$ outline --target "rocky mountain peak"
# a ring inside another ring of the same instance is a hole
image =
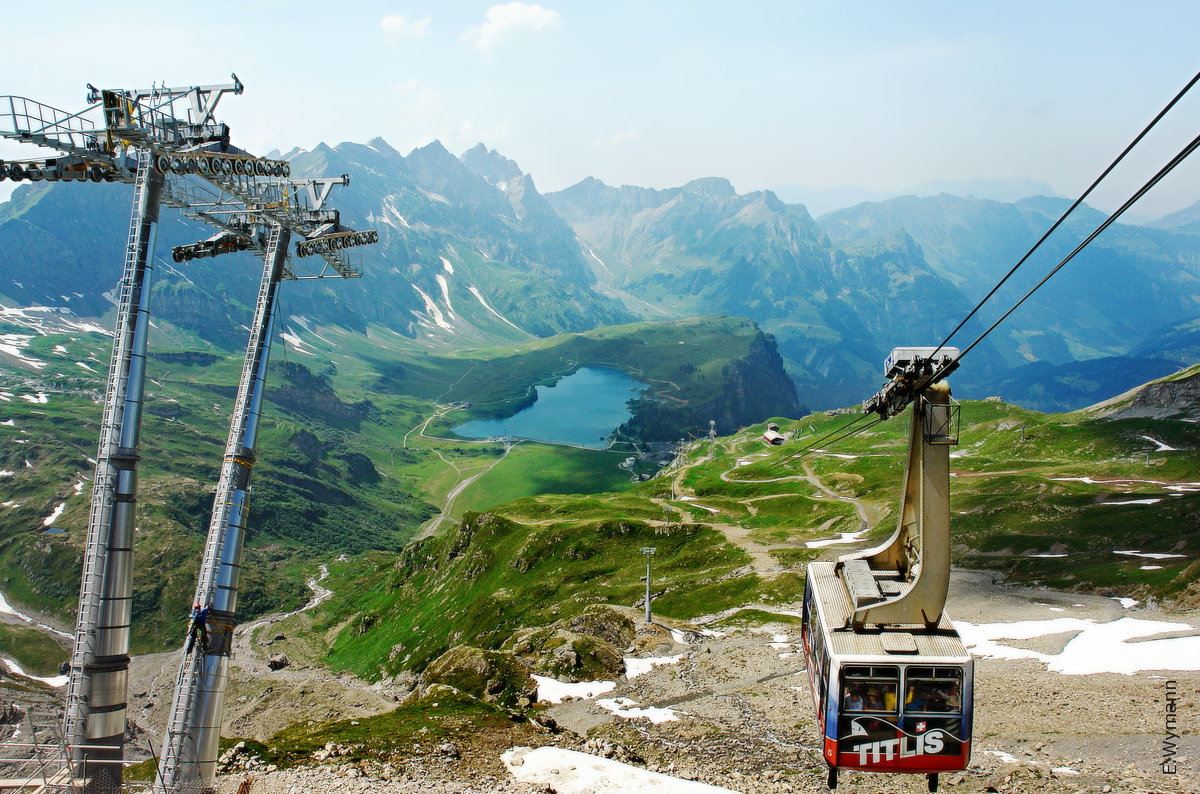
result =
[[[690,181],[681,188],[682,192],[708,198],[731,198],[737,195],[735,189],[728,179],[721,177],[708,177]]]
[[[385,140],[381,137],[377,136],[369,140],[367,144],[370,147],[385,154],[395,155],[399,156],[401,154]]]
[[[478,175],[483,177],[494,184],[499,185],[522,176],[522,172],[516,162],[503,156],[497,151],[487,149],[484,144],[480,143],[460,155],[460,159],[466,167]]]

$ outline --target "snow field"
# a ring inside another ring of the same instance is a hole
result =
[[[1115,673],[1128,675],[1147,670],[1200,671],[1200,636],[1192,636],[1141,640],[1158,634],[1189,632],[1197,628],[1188,623],[1145,620],[1127,617],[1106,623],[1097,623],[1091,619],[1063,617],[1047,620],[1033,620],[1004,623],[974,624],[960,620],[953,622],[968,649],[976,656],[1006,659],[1034,659],[1045,663],[1049,670],[1068,675]],[[1077,633],[1058,654],[1050,654],[1006,644],[1001,640],[1025,640],[1067,632]]]
[[[596,792],[617,794],[738,794],[729,789],[669,776],[619,762],[579,752],[547,746],[535,749],[515,747],[504,753],[501,758],[511,774],[520,781],[546,786],[561,794],[592,794]]]

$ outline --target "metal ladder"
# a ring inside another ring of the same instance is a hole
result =
[[[166,739],[163,744],[161,757],[159,761],[159,770],[165,770],[170,779],[164,778],[163,782],[166,791],[176,791],[176,777],[179,771],[179,751],[183,745],[182,735],[186,732],[188,718],[194,705],[197,680],[199,676],[202,654],[197,646],[192,654],[186,654],[177,674],[174,703],[168,720]]]
[[[86,737],[86,724],[77,724],[85,719],[82,666],[92,661],[104,583],[104,569],[108,539],[104,532],[111,522],[116,475],[110,459],[118,452],[121,429],[120,416],[128,384],[127,360],[131,342],[129,327],[134,315],[134,278],[139,256],[136,243],[143,214],[143,187],[150,174],[150,151],[139,150],[134,200],[118,304],[118,315],[106,385],[106,393],[88,523],[88,537],[82,564],[80,607],[73,644],[71,670],[66,703],[65,732],[68,737],[78,740]]]
[[[232,490],[236,469],[226,464],[222,469],[216,492],[216,499],[221,500],[222,508],[218,514],[214,513],[209,530],[196,594],[203,596],[201,603],[210,603],[221,559],[230,504],[228,497]],[[256,375],[257,357],[247,356],[244,365],[235,401],[225,455],[227,463],[240,454],[247,415],[247,408],[251,393],[251,382]],[[252,332],[248,342],[248,350],[257,350],[261,344],[263,335],[269,331],[265,323],[256,321],[263,315],[273,285],[269,279],[262,279],[257,297]],[[270,224],[264,251],[275,251],[282,231],[280,225]]]
[[[260,362],[258,355],[247,354],[232,415],[224,460],[214,498],[214,509],[209,525],[196,592],[196,602],[206,606],[212,602],[221,563],[235,484],[239,466],[233,460],[242,454],[253,384]],[[197,648],[183,659],[176,680],[176,692],[163,745],[159,779],[155,791],[177,792],[187,779],[185,771],[180,768],[181,753],[196,702],[200,681],[203,653]],[[265,335],[271,332],[271,323],[266,319],[267,307],[276,282],[265,276],[260,282],[251,333],[247,347],[248,351],[259,351]],[[279,225],[270,224],[265,249],[269,254],[277,249],[283,231]]]

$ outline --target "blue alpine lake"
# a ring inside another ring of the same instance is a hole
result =
[[[608,368],[583,367],[550,386],[536,386],[537,401],[508,418],[470,421],[453,429],[456,434],[469,438],[492,438],[506,436],[599,449],[608,446],[607,436],[632,416],[626,403],[638,395],[645,386],[623,372]]]

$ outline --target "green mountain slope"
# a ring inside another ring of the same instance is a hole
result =
[[[855,545],[837,541],[838,533],[857,533],[864,518],[869,530],[858,543],[878,542],[893,530],[904,457],[905,427],[901,418],[859,434],[834,448],[798,460],[789,456],[848,421],[844,416],[817,415],[778,423],[791,440],[781,448],[761,441],[762,424],[729,437],[693,442],[668,472],[621,494],[529,497],[470,516],[447,534],[410,547],[399,559],[382,555],[336,568],[338,595],[323,608],[325,628],[342,627],[328,661],[372,678],[417,668],[453,645],[509,646],[517,629],[568,621],[597,604],[636,605],[640,596],[641,546],[658,546],[653,583],[656,612],[684,619],[800,598],[804,563],[818,556],[833,557]],[[1197,435],[1190,422],[1158,419],[1103,420],[1089,413],[1046,415],[995,402],[964,403],[961,443],[952,456],[951,513],[955,564],[1000,571],[1025,583],[1189,604],[1200,602],[1200,533],[1193,531],[1200,508]],[[834,545],[807,543],[834,538]]]
[[[618,467],[631,452],[579,454],[550,447],[500,460],[503,444],[458,439],[449,430],[462,419],[466,401],[478,405],[477,413],[510,413],[529,403],[533,384],[556,379],[589,362],[624,368],[652,386],[635,411],[658,422],[634,421],[622,433],[630,439],[678,438],[693,428],[707,431],[710,418],[734,426],[775,413],[801,413],[770,339],[747,321],[719,318],[620,327],[443,357],[403,336],[373,325],[363,334],[294,317],[273,355],[256,467],[240,618],[300,605],[306,594],[304,581],[321,559],[373,550],[396,552],[435,516],[466,477],[492,469],[493,479],[480,481],[463,504],[492,505],[498,493],[528,494],[538,472],[553,471],[554,489],[581,494],[629,483],[630,472]],[[19,353],[4,353],[0,368],[0,574],[7,598],[70,623],[78,592],[79,565],[108,349],[107,339],[66,315],[13,312],[0,330]],[[134,607],[136,649],[159,649],[174,644],[191,596],[241,362],[237,354],[169,348],[172,340],[188,340],[188,335],[160,321],[152,333],[140,475]],[[665,401],[670,422],[656,406]]]

